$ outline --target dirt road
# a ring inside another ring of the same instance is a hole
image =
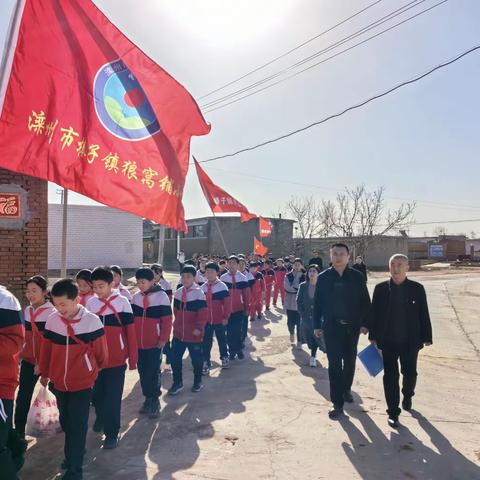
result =
[[[123,407],[123,427],[121,443],[115,451],[102,451],[100,438],[90,430],[88,438],[85,478],[89,480],[213,479],[218,480],[272,479],[465,480],[480,478],[480,274],[420,275],[427,289],[434,330],[434,345],[423,350],[420,355],[417,394],[414,398],[414,412],[401,416],[402,429],[393,432],[387,425],[381,376],[372,380],[358,363],[354,386],[355,404],[346,408],[347,416],[340,423],[328,420],[328,379],[325,356],[320,356],[321,367],[309,368],[307,351],[293,350],[289,343],[285,317],[281,310],[274,310],[265,321],[255,322],[251,327],[247,358],[242,362],[234,361],[230,370],[214,368],[202,392],[195,394],[186,389],[177,397],[161,396],[162,412],[158,421],[138,417],[137,412],[142,400],[136,372],[129,372]],[[56,478],[62,457],[63,434],[51,439],[30,442],[26,465],[21,474],[21,480],[42,480]],[[165,390],[171,385],[171,373],[166,369],[161,380]],[[185,364],[186,386],[192,383],[191,367],[187,358]],[[380,279],[378,275],[371,283],[370,288]],[[361,338],[361,346],[366,345],[366,338]]]

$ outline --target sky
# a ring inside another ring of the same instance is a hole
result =
[[[480,53],[473,53],[460,61],[367,106],[287,139],[247,153],[205,164],[205,169],[211,178],[255,213],[266,216],[286,215],[285,204],[292,196],[313,195],[318,199],[332,199],[346,187],[364,184],[370,189],[385,186],[388,207],[395,208],[403,201],[417,201],[416,223],[439,222],[434,225],[413,225],[408,229],[411,235],[431,234],[437,226],[444,226],[449,234],[474,232],[480,237],[479,165],[480,130]],[[208,136],[192,138],[192,153],[199,160],[229,153],[283,134],[325,117],[422,73],[480,43],[480,2],[476,0],[450,0],[429,12],[319,66],[258,94],[204,115],[213,128]],[[199,98],[293,48],[370,4],[374,0],[244,0],[240,2],[229,0],[142,0],[95,0],[96,4],[121,31],[187,88],[200,104],[217,97]],[[217,95],[226,94],[289,66],[406,4],[409,0],[383,0],[357,17]],[[184,202],[187,219],[210,214],[192,167],[187,175]],[[14,0],[1,0],[0,5],[0,43],[2,47]],[[424,0],[423,4],[391,22],[387,26],[435,4],[440,0]],[[50,184],[49,201],[59,202],[58,187]],[[71,203],[92,203],[89,199],[73,193]],[[472,222],[446,223],[466,219],[479,219]]]

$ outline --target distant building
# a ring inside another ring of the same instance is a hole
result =
[[[259,222],[257,218],[241,224],[239,217],[213,216],[187,220],[188,232],[180,235],[180,247],[185,253],[187,259],[196,253],[225,255],[233,252],[250,254],[253,250],[254,235],[259,239]],[[268,218],[272,225],[272,233],[270,237],[260,239],[274,257],[290,253],[293,242],[293,220],[278,218]],[[158,251],[159,237],[161,226],[145,219],[143,232],[144,246],[144,263],[156,262],[158,258]],[[167,268],[176,267],[177,243],[177,231],[166,228],[165,232],[164,253],[164,263]],[[227,253],[218,230],[221,230],[227,249]]]
[[[408,237],[409,255],[412,260],[422,260],[426,259],[430,260],[447,261],[454,261],[465,256],[468,242],[465,235],[441,235],[437,237]]]
[[[67,269],[91,268],[100,265],[107,265],[116,264],[128,269],[137,268],[142,265],[143,257],[142,232],[143,221],[140,217],[105,206],[77,205],[68,205],[67,243]],[[59,270],[61,266],[62,216],[63,206],[59,204],[49,204],[48,209],[48,270]]]

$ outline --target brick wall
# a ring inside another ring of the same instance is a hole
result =
[[[36,274],[47,276],[48,217],[48,191],[47,182],[35,178],[13,173],[0,169],[0,185],[15,184],[27,191],[27,198],[28,220],[22,229],[3,228],[1,218],[0,221],[0,284],[5,286],[16,295],[19,300],[24,303],[25,280]]]

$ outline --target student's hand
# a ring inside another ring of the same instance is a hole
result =
[[[360,330],[361,334],[365,335],[368,334],[369,331],[367,327],[361,327]]]
[[[314,329],[314,335],[318,338],[319,338],[323,335],[323,331],[320,329]]]
[[[199,336],[201,334],[201,330],[198,329],[194,329],[192,333],[194,334],[192,335]]]
[[[425,342],[424,345],[426,347],[430,346],[433,344],[430,342]]]
[[[135,370],[137,369],[137,365],[135,364],[133,364],[129,362],[129,370]]]
[[[45,387],[49,384],[48,383],[49,379],[46,377],[41,377],[40,380],[41,385]]]
[[[227,326],[228,324],[228,319],[225,319],[222,323],[223,326]]]
[[[38,375],[40,374],[39,370],[39,366],[37,365],[35,365],[34,370],[34,375]]]

